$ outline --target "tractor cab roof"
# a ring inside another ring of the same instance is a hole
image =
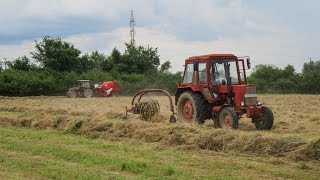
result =
[[[220,59],[238,59],[236,58],[238,57],[233,54],[206,54],[208,55],[193,56],[188,58],[187,61],[200,60],[205,60]]]

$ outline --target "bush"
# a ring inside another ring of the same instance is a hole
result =
[[[96,83],[100,84],[105,81],[116,80],[120,83],[122,95],[131,95],[142,89],[149,88],[158,88],[165,89],[174,94],[177,84],[181,77],[180,73],[175,74],[155,72],[147,76],[143,74],[129,74],[111,73],[100,71],[91,71],[83,73],[79,75],[73,72],[59,72],[47,69],[23,71],[20,70],[8,69],[0,72],[0,94],[7,96],[27,96],[50,95],[64,95],[68,89],[80,79],[86,79],[90,80],[92,85]]]

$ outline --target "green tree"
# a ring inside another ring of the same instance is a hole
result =
[[[157,71],[158,66],[160,65],[160,61],[157,48],[153,49],[155,48],[150,47],[146,48],[142,46],[136,46],[133,44],[126,44],[126,48],[125,52],[122,57],[124,59],[122,59],[124,63],[127,67],[124,68],[125,72],[129,73],[133,73],[144,74],[144,73]]]
[[[45,36],[40,43],[36,42],[36,52],[31,52],[33,58],[40,63],[45,68],[46,68],[52,69],[60,72],[67,71],[78,71],[77,68],[79,68],[80,64],[79,56],[81,52],[81,51],[76,48],[70,43],[62,41],[60,38],[52,38],[48,36]]]
[[[248,79],[249,83],[253,83],[257,84],[257,88],[261,91],[266,92],[271,92],[274,90],[272,86],[272,83],[276,82],[278,78],[279,78],[281,74],[281,70],[277,67],[273,65],[260,65],[262,64],[258,65],[254,68],[252,73]]]
[[[299,85],[300,92],[305,93],[320,93],[320,61],[311,61],[307,63],[304,63],[300,80]]]
[[[20,57],[15,60],[11,62],[8,62],[8,67],[13,69],[18,70],[27,71],[35,68],[36,66],[33,64],[31,64],[29,59],[25,56],[21,57]]]
[[[254,69],[253,73],[250,75],[248,79],[249,83],[252,83],[257,84],[257,89],[258,87],[259,91],[273,93],[294,93],[298,92],[298,84],[299,74],[295,73],[295,69],[292,65],[288,65],[283,69],[277,67],[273,65],[257,65]]]
[[[160,65],[160,61],[157,48],[148,47],[146,48],[142,46],[136,46],[133,44],[125,44],[126,46],[125,53],[121,54],[118,49],[114,48],[110,56],[108,56],[106,60],[102,63],[102,67],[103,71],[110,72],[108,71],[113,71],[113,74],[117,73],[120,74],[146,74],[146,73],[158,71],[158,66]]]
[[[105,55],[98,52],[99,51],[95,51],[90,54],[86,54],[80,57],[79,60],[78,68],[76,68],[75,72],[81,73],[90,71],[95,70],[93,71],[101,70],[102,68],[103,62],[106,61],[106,57]]]
[[[99,51],[95,51],[91,53],[90,57],[90,61],[92,65],[91,68],[91,70],[101,70],[102,68],[103,63],[107,60],[107,58],[104,54],[97,52]]]
[[[112,51],[111,55],[107,57],[104,61],[101,62],[101,67],[103,71],[108,72],[112,71],[113,70],[115,72],[123,72],[124,69],[126,71],[127,68],[129,68],[122,60],[122,56],[120,51],[116,48],[115,47]]]
[[[171,69],[172,68],[171,63],[170,61],[167,61],[163,63],[160,68],[160,72],[168,72],[170,68]]]

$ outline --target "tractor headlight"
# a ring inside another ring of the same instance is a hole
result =
[[[260,100],[256,100],[258,101],[256,102],[258,106],[262,105],[261,101]]]
[[[241,101],[240,105],[243,106],[245,105],[244,101]]]

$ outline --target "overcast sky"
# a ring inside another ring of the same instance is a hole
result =
[[[174,72],[183,70],[184,60],[189,56],[213,53],[232,53],[238,56],[250,55],[253,65],[262,64],[272,64],[282,68],[289,64],[293,65],[297,71],[301,71],[302,65],[310,59],[320,60],[320,0],[270,0],[266,1],[248,0],[134,0],[0,0],[0,61],[4,58],[12,59],[25,55],[30,56],[29,52],[34,51],[35,40],[39,40],[44,36],[60,37],[64,40],[72,43],[84,53],[91,52],[97,50],[108,55],[114,46],[124,52],[124,43],[130,41],[129,26],[130,10],[133,10],[136,23],[136,44],[145,46],[158,47],[162,64],[166,59],[171,61]]]

